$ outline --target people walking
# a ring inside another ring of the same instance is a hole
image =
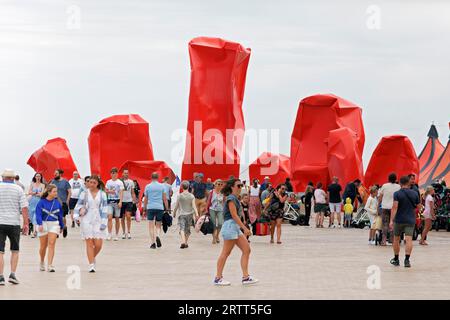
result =
[[[134,181],[129,178],[129,169],[124,169],[122,175],[122,182],[124,186],[123,195],[122,205],[121,210],[121,215],[120,215],[122,230],[123,232],[122,239],[131,239],[132,216],[134,207],[133,207],[138,201],[138,200],[134,191],[135,188]]]
[[[61,169],[57,169],[54,174],[54,179],[49,183],[57,187],[58,199],[62,207],[62,211],[64,224],[63,233],[63,237],[66,238],[68,234],[66,219],[66,217],[69,213],[69,201],[71,197],[71,191],[72,193],[71,187],[68,181],[63,178],[64,171]]]
[[[389,230],[389,226],[391,214],[391,211],[393,204],[394,193],[400,190],[401,186],[396,183],[397,179],[397,175],[395,173],[391,173],[388,177],[388,183],[384,184],[381,188],[379,192],[379,197],[378,201],[381,203],[382,215],[381,214],[382,220],[382,239],[380,245],[385,247],[387,244],[387,238]],[[393,240],[391,236],[389,239],[391,244]]]
[[[219,179],[215,181],[214,185],[214,189],[210,193],[208,201],[209,207],[209,212],[210,218],[214,225],[214,231],[212,235],[213,239],[211,243],[216,244],[220,243],[220,239],[219,235],[224,222],[224,212],[223,214],[224,206],[224,197],[222,193],[223,185],[223,181]]]
[[[75,207],[77,204],[79,197],[80,194],[84,187],[85,183],[86,182],[82,179],[77,171],[73,171],[73,177],[69,182],[69,183],[71,187],[71,194],[69,202],[69,210],[72,222],[71,225],[72,228],[75,228],[74,211]]]
[[[326,192],[322,189],[323,185],[320,181],[316,187],[315,191],[314,192],[314,210],[316,214],[316,219],[315,217],[316,224],[316,228],[323,228],[324,218],[325,212],[326,214],[327,204],[327,196]]]
[[[173,186],[169,183],[170,179],[169,177],[165,177],[163,180],[163,183],[162,183],[164,187],[167,199],[168,206],[166,209],[167,212],[171,212],[172,210],[172,198],[174,193],[172,187]]]
[[[256,178],[255,180],[254,178],[252,186],[250,188],[250,193],[249,213],[249,217],[251,225],[255,224],[258,219],[260,219],[262,211],[262,203],[260,197],[261,192],[260,191],[260,187],[259,182]]]
[[[152,173],[152,182],[146,186],[144,193],[145,197],[144,203],[144,207],[147,211],[147,219],[149,223],[149,231],[150,237],[151,249],[162,248],[161,235],[161,228],[164,211],[168,206],[167,198],[164,187],[161,183],[158,182],[159,177],[158,173]]]
[[[10,274],[7,282],[16,285],[20,283],[16,276],[19,257],[20,243],[20,233],[21,229],[20,224],[20,215],[22,212],[23,224],[22,231],[23,235],[27,235],[29,227],[28,208],[28,202],[22,188],[14,183],[15,175],[14,171],[7,169],[2,174],[2,182],[0,182],[0,286],[5,286],[4,267],[4,259],[6,239],[9,239],[11,253],[10,264]]]
[[[270,217],[271,223],[270,228],[271,234],[271,238],[270,243],[273,244],[274,240],[275,230],[277,230],[277,244],[282,244],[281,240],[281,236],[282,232],[281,228],[284,214],[285,204],[288,198],[288,194],[287,194],[285,185],[279,185],[276,190],[272,194],[271,199],[268,206],[268,212]]]
[[[109,210],[108,211],[108,235],[107,240],[111,241],[112,237],[113,225],[113,218],[115,221],[115,232],[114,241],[118,241],[121,224],[121,214],[123,202],[123,196],[125,187],[122,181],[118,179],[118,168],[111,168],[111,179],[107,181],[106,186],[106,190],[108,201]]]
[[[425,221],[424,229],[423,230],[421,235],[421,239],[419,243],[421,245],[427,245],[429,244],[425,241],[427,240],[427,236],[432,227],[432,221],[436,219],[436,216],[434,208],[434,198],[435,190],[433,186],[428,186],[424,195],[425,201],[425,208],[423,214]]]
[[[335,222],[335,218],[338,223],[338,228],[341,228],[341,221],[342,199],[341,195],[342,191],[342,188],[337,177],[333,177],[333,182],[328,187],[328,195],[330,211],[331,215],[330,216],[330,220],[329,227],[336,227]]]
[[[89,264],[89,273],[96,273],[96,259],[103,246],[103,242],[108,236],[107,228],[108,218],[108,202],[103,183],[97,175],[93,175],[87,183],[87,190],[84,190],[80,195],[79,200],[76,206],[74,215],[76,219],[80,221],[81,238],[85,241],[87,256]]]
[[[200,173],[196,174],[194,183],[192,185],[192,192],[196,199],[196,204],[197,210],[201,216],[205,213],[205,208],[207,204],[207,199],[208,195],[207,186],[203,181],[204,176]]]
[[[58,200],[58,191],[56,185],[50,184],[46,188],[36,208],[36,218],[38,229],[38,236],[40,240],[40,248],[39,252],[40,256],[40,271],[46,271],[45,260],[46,254],[48,259],[48,272],[55,273],[55,268],[53,264],[55,253],[56,242],[59,234],[64,230],[63,211],[62,205]]]
[[[415,211],[420,202],[420,200],[416,192],[410,189],[410,178],[407,176],[402,176],[400,180],[401,189],[394,193],[394,199],[390,221],[390,229],[393,229],[394,235],[393,249],[394,253],[394,258],[390,261],[393,266],[400,266],[399,257],[401,236],[404,232],[406,245],[405,248],[405,253],[404,268],[411,268],[410,258],[413,248],[413,241],[412,239],[415,227],[416,217]]]
[[[34,177],[33,177],[31,185],[30,185],[28,194],[29,198],[29,212],[30,220],[32,228],[30,228],[31,236],[34,239],[37,235],[36,209],[36,207],[40,200],[45,189],[45,185],[43,182],[43,176],[39,173],[35,173]]]
[[[191,227],[193,226],[194,218],[197,219],[199,218],[199,214],[196,207],[195,202],[195,198],[189,191],[189,181],[183,181],[181,184],[183,191],[182,193],[178,195],[175,207],[173,213],[173,217],[176,218],[179,212],[178,223],[180,229],[181,245],[180,249],[185,249],[189,248],[188,240],[191,234]]]
[[[251,235],[251,231],[243,224],[239,216],[241,205],[238,199],[240,195],[243,185],[239,179],[231,179],[226,184],[222,191],[223,194],[226,198],[224,205],[224,219],[225,221],[221,233],[224,240],[223,248],[217,263],[217,272],[214,281],[214,285],[219,286],[228,286],[232,284],[229,281],[225,280],[223,276],[224,267],[234,247],[238,246],[242,253],[241,262],[241,267],[243,275],[242,282],[243,285],[250,285],[259,282],[249,274],[249,263],[251,252],[250,245],[246,237]],[[244,230],[244,233],[240,230]]]

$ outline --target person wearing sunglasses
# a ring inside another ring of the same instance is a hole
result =
[[[224,184],[222,180],[216,180],[214,184],[214,189],[210,192],[208,202],[208,207],[211,220],[214,225],[214,231],[212,235],[213,237],[212,244],[216,244],[220,243],[219,235],[224,221],[224,212],[223,214],[224,206],[224,197],[221,192],[223,188],[223,184]]]
[[[230,179],[226,184],[222,190],[222,193],[226,199],[224,205],[224,222],[221,233],[224,240],[223,248],[220,256],[217,262],[217,273],[214,281],[214,285],[219,286],[230,286],[231,283],[223,279],[223,271],[227,260],[235,246],[238,246],[242,253],[241,262],[241,266],[243,274],[242,283],[244,285],[250,285],[259,282],[249,274],[248,268],[251,251],[250,246],[246,237],[251,235],[251,231],[242,222],[239,213],[241,209],[241,205],[238,198],[241,192],[243,185],[239,179]],[[240,230],[244,230],[244,233]]]
[[[278,186],[276,190],[272,194],[268,210],[271,222],[271,239],[270,243],[273,244],[274,240],[275,229],[277,229],[277,244],[282,244],[281,239],[282,230],[281,229],[284,213],[285,204],[288,198],[288,195],[286,191],[286,187],[284,184]]]

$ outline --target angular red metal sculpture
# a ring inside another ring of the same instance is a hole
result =
[[[369,187],[377,184],[381,185],[387,182],[389,174],[395,172],[399,178],[402,176],[410,174],[415,174],[418,179],[420,179],[419,172],[420,168],[419,161],[413,146],[408,137],[401,135],[395,135],[391,136],[387,136],[382,138],[372,155],[370,162],[367,168],[364,181],[366,186]]]
[[[331,131],[330,130],[328,141],[328,165],[329,177],[338,177],[341,182],[346,183],[358,179],[363,181],[364,175],[364,169],[361,155],[359,151],[358,140],[357,134],[352,130],[346,127]]]
[[[132,160],[147,161],[154,160],[153,151],[149,133],[149,124],[143,118],[138,115],[133,114],[131,115],[116,115],[102,120],[96,125],[92,129],[89,136],[89,144],[91,171],[92,174],[99,174],[105,182],[110,176],[110,172],[111,168],[115,167],[119,168],[124,162]]]
[[[129,173],[130,179],[139,181],[138,182],[141,190],[141,194],[140,198],[142,198],[142,195],[147,184],[151,183],[151,177],[152,173],[157,172],[159,175],[159,181],[161,182],[164,177],[169,177],[169,182],[171,185],[175,181],[176,177],[174,173],[170,167],[163,161],[127,161],[120,167],[119,171],[123,172],[124,169],[128,169]]]
[[[439,140],[437,129],[433,123],[428,133],[428,139],[426,144],[419,156],[420,172],[420,176],[419,187],[423,188],[430,184],[432,177],[430,176],[445,149]]]
[[[194,172],[201,172],[209,179],[227,178],[231,175],[239,176],[240,161],[239,157],[244,136],[245,124],[242,110],[247,70],[251,51],[237,43],[217,38],[200,37],[190,41],[189,48],[191,71],[191,83],[189,103],[189,112],[185,153],[182,171],[182,179],[192,179]]]
[[[258,157],[249,167],[249,172],[250,180],[249,184],[252,184],[253,179],[258,179],[261,183],[267,175],[271,182],[275,187],[285,182],[286,178],[290,177],[290,159],[288,156],[280,154],[274,154],[269,152],[265,152]]]
[[[300,192],[305,189],[308,182],[311,181],[315,183],[321,182],[325,184],[329,183],[331,174],[328,167],[329,160],[328,151],[328,141],[330,132],[337,129],[346,128],[351,129],[356,136],[356,144],[351,144],[357,148],[350,153],[357,158],[352,160],[348,163],[344,160],[340,161],[340,165],[345,167],[350,165],[362,163],[362,157],[365,141],[365,135],[362,117],[362,109],[358,106],[340,97],[330,94],[320,94],[304,98],[300,103],[291,141],[291,172],[294,188]],[[338,168],[334,167],[332,171],[336,172]],[[350,182],[343,180],[342,184]],[[332,159],[336,155],[331,155]],[[341,171],[346,170],[343,167]]]
[[[64,178],[69,179],[71,178],[74,171],[78,171],[65,140],[61,138],[56,138],[54,139],[48,140],[46,144],[35,152],[33,154],[28,160],[27,164],[34,169],[35,172],[41,173],[46,181],[48,182],[53,179],[55,170],[60,169],[64,170]]]

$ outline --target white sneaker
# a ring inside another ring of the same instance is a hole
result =
[[[48,272],[53,273],[57,272],[56,271],[55,267],[53,266],[49,266],[48,268]]]
[[[115,241],[119,241],[119,237],[117,236],[115,236],[113,240]]]
[[[374,239],[371,244],[374,245],[376,245],[376,241]]]
[[[251,276],[247,277],[247,278],[242,280],[242,284],[245,285],[250,285],[255,284],[259,282],[259,280],[254,278]]]
[[[332,229],[335,229],[336,227],[336,225],[332,225]]]
[[[214,281],[214,285],[217,286],[230,286],[231,284],[231,282],[227,281],[222,278],[218,279],[215,279]]]
[[[109,233],[106,240],[109,241],[113,240],[112,239],[111,233],[110,235]]]
[[[372,245],[372,240],[369,240],[368,243],[370,245]]]
[[[95,273],[96,272],[96,268],[95,270],[96,267],[95,264],[90,264],[89,267],[89,273]]]
[[[127,239],[126,238],[126,234],[124,233],[122,237],[123,240]]]
[[[41,263],[40,266],[40,270],[41,272],[45,272],[46,271],[45,264],[46,263]]]
[[[128,233],[127,238],[129,240],[131,240],[132,239],[131,234],[132,233]]]

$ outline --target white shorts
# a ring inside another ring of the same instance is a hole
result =
[[[50,233],[59,234],[61,229],[58,221],[44,221],[43,224],[43,231],[42,233],[38,232],[38,237],[40,237],[47,236],[49,232]]]
[[[342,208],[342,203],[331,203],[329,204],[330,210],[330,212],[333,213],[335,212],[340,213]]]

